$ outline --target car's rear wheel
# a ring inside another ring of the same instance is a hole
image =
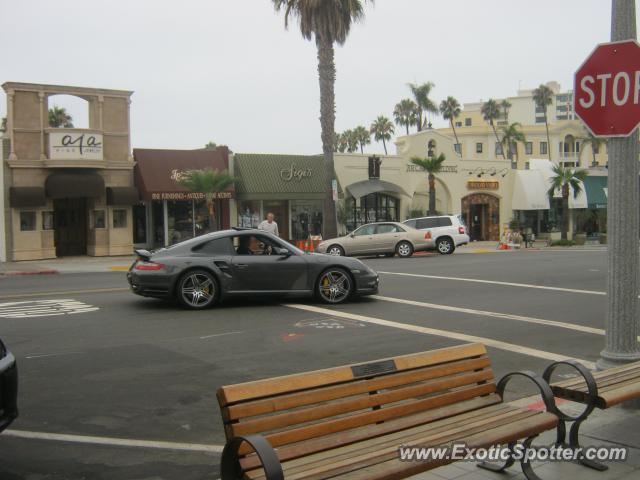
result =
[[[327,249],[327,253],[331,255],[338,256],[342,256],[346,255],[344,250],[341,246],[336,244],[337,245],[332,245]]]
[[[337,304],[344,302],[350,297],[354,290],[354,286],[350,275],[344,270],[340,268],[331,268],[326,270],[319,276],[316,287],[316,292],[319,299],[324,303]]]
[[[218,293],[218,284],[214,276],[205,270],[195,270],[185,273],[180,279],[177,286],[177,297],[180,303],[187,308],[192,309],[204,309],[213,305],[217,299]]]
[[[451,239],[447,237],[448,238],[442,238],[438,240],[437,245],[437,249],[439,253],[444,255],[451,254],[452,254],[455,249],[454,243]]]
[[[396,252],[400,258],[407,258],[412,256],[414,250],[412,244],[406,241],[401,241],[396,247]]]

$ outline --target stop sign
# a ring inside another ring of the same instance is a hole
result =
[[[598,45],[576,72],[574,88],[574,111],[595,136],[618,137],[629,136],[640,122],[640,45],[635,41],[629,40],[620,42],[607,43]]]

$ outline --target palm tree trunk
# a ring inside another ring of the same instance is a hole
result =
[[[214,200],[208,198],[207,203],[208,210],[209,216],[209,231],[212,232],[217,230],[216,226],[215,209],[214,204]]]
[[[568,187],[569,186],[565,185],[562,190],[562,204],[563,210],[561,240],[568,240],[569,218],[569,196]]]
[[[416,126],[417,124],[417,130],[419,133],[422,129],[422,127],[423,119],[422,110],[420,110],[420,111],[418,114],[418,120]]]
[[[457,135],[453,121],[453,119],[450,119],[450,124],[453,131],[454,137],[456,141],[456,145],[459,145],[459,141]],[[462,155],[462,151],[461,146],[460,144],[460,155]]]
[[[545,106],[544,115],[545,122],[547,141],[548,157],[551,162],[551,146],[550,141],[548,124],[546,107]]]
[[[320,114],[322,146],[323,150],[326,192],[323,204],[323,227],[322,234],[323,238],[333,238],[337,236],[336,213],[336,207],[332,195],[332,182],[335,177],[335,173],[333,153],[333,137],[335,126],[335,99],[334,88],[336,72],[335,68],[333,43],[321,35],[316,34],[320,95]]]
[[[385,139],[383,138],[382,138],[384,150],[385,151],[385,155],[387,155],[387,151]]]
[[[492,122],[491,125],[494,132],[495,137],[498,144],[502,144],[501,143],[498,136],[497,131],[494,124]],[[504,154],[504,149],[503,147],[501,153],[504,160],[506,160],[507,159],[505,153]]]
[[[409,135],[409,122],[407,121],[406,125],[405,123],[406,131],[406,135]]]
[[[363,143],[360,143],[360,146],[361,154],[363,154]]]
[[[435,177],[431,172],[428,176],[429,186],[429,206],[428,215],[435,215],[436,213],[435,205],[436,203],[435,180]]]

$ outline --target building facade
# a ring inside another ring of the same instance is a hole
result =
[[[5,196],[5,246],[8,260],[28,260],[52,258],[70,255],[87,255],[98,256],[130,254],[132,249],[132,204],[137,202],[137,192],[133,185],[133,159],[131,155],[129,110],[132,92],[117,90],[9,82],[2,85],[7,97],[7,126],[5,142],[8,146],[8,154],[3,160]],[[89,123],[88,128],[54,128],[50,126],[48,113],[50,99],[59,94],[75,96],[86,101]]]

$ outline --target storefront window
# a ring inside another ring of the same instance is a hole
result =
[[[93,227],[96,229],[101,229],[106,228],[106,220],[105,211],[103,210],[94,210],[93,213]]]
[[[127,211],[124,209],[114,209],[113,212],[113,228],[127,228]]]
[[[378,193],[374,193],[361,198],[358,207],[354,198],[348,198],[346,203],[347,215],[346,227],[349,232],[360,226],[367,223],[385,221],[398,221],[398,200],[394,197],[384,194]]]
[[[238,204],[238,226],[245,228],[257,228],[261,220],[260,205],[260,201],[240,201]]]
[[[322,236],[322,201],[291,201],[291,219],[292,231],[291,238],[294,240],[305,240],[312,236]]]
[[[209,212],[206,200],[199,200],[194,202],[194,217],[195,235],[198,236],[208,232],[212,230],[210,227],[210,219]],[[216,217],[220,215],[220,212],[216,211],[215,213]]]
[[[42,212],[42,229],[45,230],[53,230],[54,228],[54,212],[52,211],[44,211],[46,212]]]
[[[168,213],[168,222],[169,244],[174,244],[193,237],[194,236],[193,217],[193,203],[190,199],[186,201],[167,201]]]
[[[36,212],[30,211],[20,212],[20,231],[36,231]]]
[[[146,236],[147,226],[147,210],[145,204],[137,204],[132,207],[133,219],[134,226],[133,233],[133,241],[138,244],[147,242]]]

